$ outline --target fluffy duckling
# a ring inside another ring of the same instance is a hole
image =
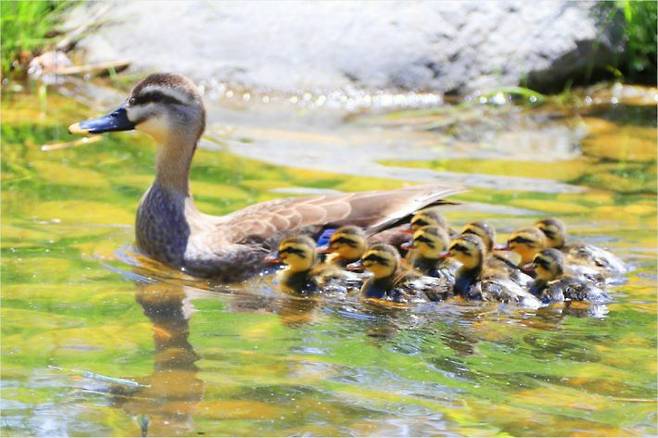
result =
[[[435,226],[446,230],[451,238],[457,235],[456,231],[450,228],[446,220],[441,213],[439,207],[430,207],[418,211],[411,217],[410,226],[412,232],[417,232],[420,228],[428,226]]]
[[[477,221],[466,224],[462,230],[461,235],[471,234],[480,237],[484,244],[486,249],[485,266],[491,270],[498,270],[501,274],[506,276],[515,283],[523,287],[527,287],[532,280],[530,276],[526,274],[517,266],[514,263],[503,256],[495,253],[494,250],[496,234],[495,228],[491,225],[482,221]]]
[[[537,253],[547,246],[545,235],[541,231],[533,227],[528,228],[524,228],[516,231],[511,234],[507,241],[507,245],[504,249],[517,253],[520,257],[520,266],[525,266],[532,262]]]
[[[313,294],[320,290],[337,289],[344,291],[356,281],[360,285],[360,281],[347,272],[342,272],[330,266],[318,263],[316,244],[309,236],[293,236],[280,241],[278,249],[278,260],[286,266],[278,275],[279,282],[283,292],[301,294]]]
[[[541,305],[540,301],[534,296],[512,281],[505,275],[499,271],[489,269],[485,266],[486,246],[480,237],[474,234],[466,234],[458,237],[450,244],[449,255],[457,260],[462,265],[457,272],[453,293],[458,294],[467,299],[481,299],[485,301],[494,301],[506,303],[513,303],[529,307],[537,308]]]
[[[375,244],[368,249],[362,258],[362,262],[366,270],[371,273],[372,277],[365,281],[361,289],[361,293],[364,298],[390,300],[396,302],[403,302],[408,301],[414,297],[423,295],[433,302],[446,298],[451,288],[447,281],[441,281],[435,278],[425,277],[401,267],[398,251],[393,246],[386,244]]]
[[[567,237],[565,224],[560,220],[553,218],[546,218],[535,223],[535,227],[542,231],[546,238],[547,247],[560,250],[566,257],[566,263],[587,266],[595,269],[605,276],[609,277],[618,276],[626,272],[626,268],[622,260],[610,252],[595,246],[583,243],[566,243]]]
[[[366,235],[363,229],[357,226],[348,225],[339,228],[331,235],[326,252],[332,253],[331,263],[343,268],[352,263],[359,261],[367,249],[367,240]]]
[[[454,276],[458,266],[453,260],[445,257],[445,253],[449,245],[450,240],[446,231],[440,227],[434,226],[426,226],[417,230],[414,234],[410,247],[412,250],[410,253],[410,263],[412,267],[424,275],[439,278],[444,278],[451,282],[454,282]]]
[[[536,274],[536,279],[530,287],[530,292],[545,302],[578,301],[585,301],[593,303],[603,303],[609,301],[609,296],[604,290],[582,277],[577,277],[566,274],[567,267],[563,253],[553,247],[543,250],[536,255],[532,264]]]

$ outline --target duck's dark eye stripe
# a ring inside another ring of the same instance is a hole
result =
[[[301,257],[305,257],[306,253],[303,250],[291,247],[287,247],[280,250],[279,253],[282,253],[295,254]]]
[[[382,257],[378,256],[374,254],[369,254],[362,260],[364,261],[368,261],[372,262],[377,263],[384,266],[388,266],[388,260]]]
[[[556,233],[554,231],[546,229],[542,229],[542,231],[547,237],[552,239],[552,238],[556,237]]]
[[[473,230],[474,229],[468,228],[464,230],[463,230],[462,234],[468,234],[475,235],[479,236],[480,235]]]
[[[470,255],[470,250],[465,246],[460,244],[456,244],[451,247],[452,251],[453,250],[461,252],[467,255]]]
[[[414,239],[417,242],[422,242],[426,244],[431,248],[434,248],[435,246],[434,242],[430,239],[426,237],[421,235]]]
[[[157,91],[149,91],[149,92],[140,94],[131,98],[130,103],[132,105],[141,105],[151,103],[180,104],[183,104],[183,102],[176,98],[170,95]]]
[[[412,225],[415,225],[421,227],[430,225],[429,222],[428,222],[423,219],[418,219],[414,221],[412,221]]]
[[[510,240],[510,242],[522,244],[528,244],[530,245],[535,243],[533,240],[529,239],[519,236],[517,236]]]
[[[342,236],[332,240],[332,243],[340,243],[348,245],[348,246],[356,248],[359,245],[353,240]]]
[[[534,260],[534,263],[548,270],[550,266],[550,262],[542,258],[539,258]]]

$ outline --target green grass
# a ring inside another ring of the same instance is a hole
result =
[[[623,12],[626,23],[625,29],[627,49],[627,54],[624,69],[628,79],[633,80],[642,79],[649,80],[655,83],[656,75],[657,14],[658,6],[657,1],[618,0],[616,4]]]
[[[37,54],[54,40],[55,28],[60,22],[62,12],[75,3],[71,1],[31,1],[0,1],[0,31],[2,48],[1,63],[2,74],[4,78],[12,72],[21,68],[20,58]]]

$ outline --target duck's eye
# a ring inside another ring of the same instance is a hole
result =
[[[136,103],[136,98],[134,97],[130,97],[128,101],[129,106],[134,106]]]

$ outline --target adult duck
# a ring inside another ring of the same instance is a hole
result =
[[[158,142],[155,180],[142,198],[137,211],[136,224],[136,245],[146,255],[197,276],[216,278],[220,281],[239,281],[260,272],[265,268],[268,254],[274,251],[282,237],[291,232],[317,235],[328,226],[359,225],[369,234],[386,229],[421,208],[442,203],[442,198],[458,191],[454,188],[441,185],[416,186],[390,191],[349,193],[307,198],[282,199],[257,204],[221,217],[203,214],[195,207],[189,188],[189,172],[196,146],[205,128],[205,110],[201,96],[196,87],[189,79],[176,74],[160,73],[150,75],[135,86],[129,97],[118,109],[107,115],[71,125],[68,131],[79,134],[96,134],[115,131],[139,130],[148,134]]]

